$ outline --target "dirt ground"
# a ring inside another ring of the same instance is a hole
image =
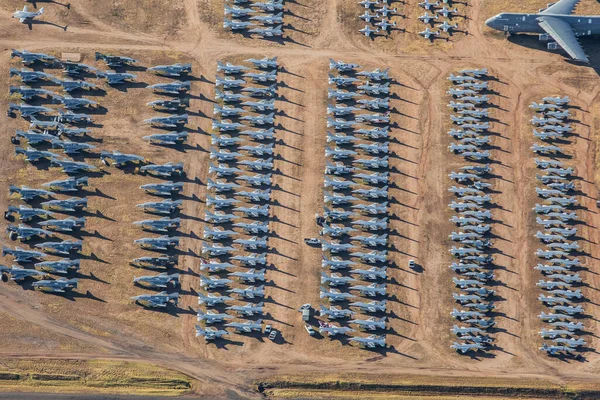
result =
[[[146,273],[128,265],[129,260],[145,254],[131,243],[143,234],[130,223],[145,217],[135,204],[152,199],[137,188],[156,179],[104,166],[94,157],[85,160],[106,170],[104,176],[91,179],[79,294],[68,298],[36,292],[11,283],[0,283],[0,312],[15,325],[0,327],[0,335],[7,335],[0,356],[85,358],[108,358],[149,361],[172,368],[198,378],[200,392],[214,395],[233,394],[256,396],[249,381],[277,373],[294,374],[328,371],[376,374],[382,371],[434,376],[535,376],[555,382],[595,379],[600,366],[598,330],[600,323],[600,278],[593,263],[600,257],[597,201],[600,178],[597,172],[600,47],[591,40],[582,40],[592,66],[578,66],[566,60],[563,53],[547,52],[534,36],[507,37],[484,28],[484,21],[502,8],[496,0],[469,1],[462,24],[469,34],[458,34],[448,42],[428,43],[415,35],[419,27],[414,19],[422,13],[414,0],[399,4],[398,26],[405,30],[371,42],[356,32],[359,9],[349,0],[290,0],[283,42],[249,39],[222,31],[222,0],[144,1],[135,5],[125,2],[73,2],[69,8],[56,3],[37,2],[48,11],[32,31],[9,17],[22,3],[0,0],[0,110],[6,110],[9,86],[18,82],[8,76],[8,67],[21,67],[17,59],[10,60],[10,48],[37,50],[60,56],[62,52],[81,53],[83,62],[102,66],[92,59],[95,50],[134,57],[143,67],[180,61],[194,63],[188,146],[178,150],[152,146],[140,138],[151,130],[141,120],[157,114],[144,105],[155,97],[143,86],[167,80],[136,70],[140,83],[119,91],[100,82],[102,90],[89,95],[106,109],[94,115],[97,125],[90,135],[98,150],[118,150],[141,155],[154,162],[184,161],[186,173],[180,265],[182,301],[173,312],[153,312],[131,304],[129,297],[148,291],[132,286],[132,278]],[[391,176],[391,239],[387,349],[374,352],[305,334],[297,309],[302,303],[318,304],[321,250],[305,246],[301,238],[315,236],[314,214],[322,210],[328,58],[360,63],[366,69],[389,68],[394,83]],[[216,61],[278,55],[280,63],[276,155],[269,260],[266,320],[283,334],[276,343],[261,337],[234,335],[221,345],[207,344],[195,337],[200,245],[203,223]],[[447,174],[461,161],[448,152],[447,75],[465,67],[487,67],[495,78],[494,119],[495,201],[499,207],[494,210],[498,272],[498,348],[485,357],[461,357],[450,349],[453,305],[448,235],[451,231]],[[544,95],[569,95],[576,106],[576,136],[568,164],[577,168],[582,195],[580,215],[587,225],[580,225],[589,271],[581,273],[586,283],[588,348],[582,361],[563,361],[546,357],[538,351],[539,309],[535,252],[537,245],[532,208],[536,201],[529,103]],[[20,201],[7,195],[9,184],[34,186],[64,176],[54,168],[37,168],[16,157],[9,136],[27,126],[22,119],[0,118],[0,210]],[[583,0],[577,12],[600,13],[599,3]],[[527,1],[523,7],[534,12],[548,1]],[[424,267],[419,273],[405,268],[411,257]],[[8,221],[0,220],[0,230],[4,231]],[[0,264],[11,265],[7,257]],[[15,244],[4,238],[2,244]]]

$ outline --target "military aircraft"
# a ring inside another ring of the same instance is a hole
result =
[[[71,155],[74,154],[78,154],[82,151],[95,149],[96,147],[90,144],[86,143],[78,142],[74,142],[67,140],[56,140],[56,139],[52,141],[52,148],[62,148],[65,154]]]
[[[207,182],[207,186],[209,190],[213,190],[217,193],[229,192],[233,190],[241,187],[241,186],[235,183],[231,182],[227,182],[223,180],[218,180],[214,181],[208,177]],[[219,173],[220,176],[223,173]]]
[[[387,156],[381,157],[374,157],[370,159],[357,159],[353,160],[354,165],[355,164],[361,165],[365,168],[373,169],[386,168],[389,166],[388,159],[389,161],[389,156],[385,155]]]
[[[228,292],[237,294],[242,298],[247,298],[251,299],[258,298],[264,298],[264,285],[255,287],[253,286],[248,286],[245,288],[236,288],[228,290]]]
[[[145,105],[152,107],[153,110],[175,111],[179,111],[180,109],[184,109],[189,106],[189,98],[184,98],[182,99],[161,99],[149,102]]]
[[[244,142],[244,139],[237,137],[233,138],[227,135],[222,134],[219,136],[212,134],[211,137],[211,144],[216,145],[219,147],[222,147],[237,146],[239,143]]]
[[[334,85],[341,86],[348,86],[360,82],[360,79],[354,77],[340,76],[341,75],[335,76],[329,73],[328,83],[331,85],[336,84]]]
[[[360,68],[360,65],[352,63],[346,63],[342,61],[336,61],[332,59],[329,59],[329,66],[330,70],[336,69],[340,72],[349,72],[354,70]]]
[[[234,282],[230,279],[224,278],[220,278],[216,275],[212,275],[208,277],[203,276],[205,275],[200,275],[200,286],[209,289],[213,289],[225,287]]]
[[[215,105],[213,110],[213,114],[216,115],[222,115],[220,116],[225,117],[238,116],[246,112],[247,111],[242,108],[238,108],[226,105],[224,106]]]
[[[246,126],[238,122],[233,122],[230,120],[224,120],[220,121],[216,120],[212,120],[212,129],[214,130],[225,131],[236,131],[240,129],[245,127]]]
[[[228,323],[223,326],[229,327],[233,327],[237,333],[250,333],[253,331],[262,331],[262,319],[255,321],[249,321],[241,323],[237,322]]]
[[[268,227],[268,221],[263,222],[243,223],[237,223],[233,224],[233,226],[241,228],[247,233],[249,234],[268,233],[269,228]]]
[[[177,95],[187,92],[191,90],[191,82],[189,81],[182,82],[176,81],[177,82],[161,83],[148,86],[148,88],[155,92],[160,93],[172,94]]]
[[[374,199],[383,198],[387,198],[388,194],[388,186],[385,186],[381,188],[363,189],[356,189],[351,192],[355,194],[365,198]]]
[[[77,124],[86,123],[88,124],[93,122],[92,118],[88,114],[82,113],[73,113],[71,110],[63,111],[59,109],[59,115],[55,118],[55,122],[64,122],[73,124]]]
[[[324,255],[323,254],[322,261],[322,267],[324,268],[329,267],[331,270],[344,269],[356,264],[355,262],[348,260],[344,260],[339,257],[335,256],[330,258],[328,258]]]
[[[7,210],[6,215],[9,215],[15,213],[19,215],[19,220],[26,222],[31,220],[36,217],[46,218],[55,214],[50,211],[40,208],[34,208],[23,206],[22,205],[18,207],[14,206],[8,206]]]
[[[68,61],[63,61],[62,64],[63,70],[67,76],[78,76],[86,72],[91,73],[97,71],[97,68],[90,66],[85,64]]]
[[[30,52],[26,50],[21,50],[11,49],[11,53],[10,55],[11,59],[16,57],[21,58],[23,65],[29,65],[38,62],[42,63],[46,65],[51,65],[59,61],[57,58],[44,53],[36,53]]]
[[[267,115],[260,114],[258,115],[247,115],[240,118],[240,120],[244,120],[248,121],[251,125],[273,125],[274,123],[274,113],[271,113]]]
[[[47,242],[36,244],[35,243],[34,247],[39,248],[46,251],[50,253],[65,255],[69,255],[74,252],[81,252],[83,243],[81,240],[65,240],[60,242]]]
[[[176,218],[172,219],[168,217],[164,217],[157,220],[147,220],[137,221],[133,223],[142,227],[142,229],[153,232],[167,232],[170,230],[177,230],[180,226],[180,218]]]
[[[148,276],[134,277],[133,282],[138,284],[152,288],[167,288],[168,285],[171,284],[175,287],[179,284],[179,274],[177,273],[168,275],[166,272],[153,276]]]
[[[203,329],[200,325],[195,325],[196,333],[196,337],[204,337],[206,341],[210,341],[219,339],[226,335],[230,333],[225,330],[218,330],[213,327],[207,327]]]
[[[540,40],[552,39],[576,61],[588,63],[589,60],[576,38],[583,36],[600,34],[600,17],[587,15],[584,19],[579,16],[571,15],[579,0],[561,0],[556,3],[552,3],[537,13],[501,13],[488,19],[485,24],[491,28],[512,34],[517,33],[533,33],[540,34]]]
[[[15,154],[21,154],[25,155],[25,159],[30,162],[39,161],[37,160],[46,159],[51,160],[57,157],[56,154],[49,151],[45,151],[37,150],[31,147],[27,147],[27,150],[20,147],[15,147]]]
[[[328,298],[330,302],[347,301],[350,299],[354,298],[355,296],[351,294],[346,292],[342,292],[336,289],[331,289],[327,290],[322,287],[320,289],[320,298]]]
[[[146,119],[142,122],[149,124],[154,127],[158,127],[175,128],[188,124],[188,114],[174,114],[174,115],[154,117],[152,118]]]
[[[364,34],[364,36],[369,37],[373,34],[379,33],[380,32],[380,28],[378,26],[376,29],[372,29],[368,26],[370,25],[364,25],[366,26],[358,31]]]
[[[248,256],[237,256],[231,257],[232,260],[236,260],[241,262],[244,265],[256,266],[257,265],[265,265],[266,263],[266,253],[263,253],[259,254],[252,254]]]
[[[40,280],[32,283],[32,287],[39,290],[48,292],[57,293],[63,293],[68,290],[76,289],[78,285],[78,278],[68,279],[62,278],[55,280]]]
[[[56,192],[71,191],[78,191],[83,187],[88,185],[88,177],[83,177],[81,178],[70,178],[63,180],[57,180],[49,182],[42,184],[43,187],[46,187]]]
[[[386,285],[385,283],[381,284],[373,283],[369,285],[356,285],[349,288],[351,290],[355,290],[359,291],[363,295],[369,297],[381,296],[385,296],[387,292]]]
[[[170,181],[163,182],[154,184],[148,184],[142,185],[138,187],[148,193],[161,196],[171,196],[179,193],[184,190],[182,181],[177,183]]]
[[[21,99],[25,100],[29,100],[35,97],[48,97],[53,98],[57,95],[52,91],[40,88],[32,88],[28,86],[9,86],[9,92],[11,94],[16,93],[20,95]]]
[[[336,147],[332,149],[333,148],[327,147],[325,149],[325,153],[326,157],[330,157],[334,160],[344,159],[357,155],[358,153],[352,150],[339,148],[336,144]]]
[[[179,132],[171,132],[163,134],[154,134],[146,136],[143,136],[143,139],[148,140],[151,144],[172,145],[177,145],[187,141],[188,135],[188,131],[183,131]]]
[[[63,87],[63,91],[67,92],[71,92],[77,90],[88,90],[95,89],[98,87],[93,83],[80,80],[64,80],[56,79],[55,82],[59,84]],[[56,98],[60,99],[60,96],[56,96]]]
[[[131,265],[138,267],[142,267],[154,269],[160,269],[164,268],[167,269],[176,265],[177,263],[177,258],[173,256],[166,256],[162,257],[142,257],[132,260]]]
[[[239,134],[242,135],[246,135],[250,136],[253,140],[271,140],[275,139],[274,128],[268,128],[270,129],[248,130],[240,131]]]
[[[129,163],[142,163],[145,161],[144,157],[131,154],[124,154],[116,150],[112,152],[102,151],[100,155],[101,160],[103,160],[106,164],[105,160],[109,159],[112,160],[112,164],[118,167],[122,167]]]
[[[140,171],[164,177],[170,177],[174,175],[182,175],[184,171],[183,170],[183,162],[177,163],[169,162],[161,165],[153,164],[140,166]]]
[[[16,266],[13,265],[10,269],[6,267],[2,268],[3,272],[9,273],[11,276],[11,280],[18,282],[22,281],[26,279],[31,278],[37,279],[49,275],[45,272],[32,269],[27,269]]]
[[[255,12],[256,11],[250,8],[242,8],[235,6],[231,7],[225,6],[224,11],[225,15],[231,15],[231,16],[236,18],[241,17],[245,17]]]
[[[180,239],[179,237],[175,237],[164,235],[163,236],[151,238],[145,238],[137,239],[133,241],[135,244],[139,244],[142,248],[153,250],[158,250],[165,251],[171,248],[177,247],[179,245]]]
[[[217,313],[210,310],[205,313],[199,310],[197,313],[197,318],[198,322],[203,321],[207,324],[221,323],[228,319],[233,319],[234,317],[225,313]]]
[[[254,236],[248,239],[235,239],[233,242],[237,244],[241,244],[245,249],[250,249],[255,250],[261,248],[266,248],[267,246],[267,239],[265,238],[260,238],[256,236]]]
[[[207,254],[211,256],[219,256],[228,254],[236,250],[236,249],[230,246],[225,246],[219,243],[209,244],[205,242],[202,242],[202,254]]]
[[[74,269],[76,271],[80,269],[80,260],[75,260],[64,258],[59,260],[53,261],[47,261],[36,263],[33,265],[43,271],[47,271],[54,274],[67,274]]]
[[[71,161],[66,159],[52,159],[51,164],[62,168],[62,172],[69,173],[75,173],[92,171],[96,171],[99,169],[92,165],[86,163],[80,162]],[[76,186],[80,186],[78,183]]]
[[[206,306],[213,307],[219,304],[224,304],[228,301],[231,301],[235,299],[233,298],[228,296],[220,295],[215,295],[211,293],[204,295],[200,293],[198,293],[198,304],[206,304]]]
[[[364,279],[373,280],[382,279],[386,279],[387,275],[387,267],[384,266],[379,268],[377,267],[373,267],[369,269],[356,269],[350,270],[350,273],[360,275]]]
[[[240,176],[237,177],[237,181],[238,180],[246,181],[249,185],[256,186],[271,185],[271,178],[272,174],[270,173],[268,174],[257,174],[253,176],[244,175]]]
[[[224,230],[223,228],[217,227],[213,229],[205,225],[203,233],[203,238],[205,239],[220,240],[227,239],[231,237],[240,234],[236,232],[231,230]]]
[[[182,75],[186,75],[192,72],[192,64],[188,63],[185,64],[177,63],[170,65],[159,65],[152,67],[147,68],[147,70],[155,73],[159,75],[174,77],[178,77]]]
[[[273,159],[271,156],[270,158],[264,159],[257,159],[252,161],[248,160],[243,160],[237,163],[240,165],[244,165],[255,171],[270,170],[274,169],[273,168]],[[238,170],[237,172],[243,172]]]
[[[224,77],[216,76],[215,83],[216,87],[221,87],[221,86],[225,89],[233,88],[237,88],[245,85],[246,81],[242,79],[237,79],[233,77],[227,76]]]
[[[331,210],[329,208],[325,207],[324,208],[324,212],[323,217],[330,220],[345,220],[356,215],[357,214],[351,211],[344,211],[339,209],[335,209]]]
[[[337,273],[333,273],[330,275],[325,274],[327,273],[321,272],[321,283],[323,284],[327,284],[330,286],[343,286],[355,281],[355,279],[351,277],[344,277]]]
[[[453,344],[449,347],[453,349],[454,349],[458,352],[465,354],[470,351],[476,351],[485,350],[485,348],[484,344],[480,343],[465,343],[453,342]]]
[[[389,98],[386,97],[385,99],[381,99],[377,98],[373,99],[361,99],[357,100],[357,103],[361,104],[368,109],[372,110],[385,109],[389,109]]]
[[[56,136],[48,133],[40,133],[36,131],[30,130],[26,132],[20,130],[16,130],[15,138],[23,138],[27,141],[29,146],[34,146],[41,143],[50,142],[56,140]]]
[[[537,317],[543,321],[548,322],[562,321],[564,320],[568,321],[575,318],[574,317],[574,316],[566,314],[558,313],[549,313],[541,312],[539,316]]]
[[[227,223],[240,218],[240,217],[233,214],[225,214],[224,212],[220,211],[215,211],[214,213],[208,212],[210,211],[205,211],[205,220],[212,223],[219,224]]]
[[[90,132],[88,129],[84,128],[78,128],[68,127],[64,125],[60,124],[58,127],[58,135],[74,136],[78,136],[80,135],[82,136]]]
[[[159,202],[148,202],[136,205],[136,207],[145,209],[144,211],[153,213],[164,214],[170,214],[178,210],[181,206],[183,202],[181,200],[177,200],[173,201],[173,200],[166,199]]]
[[[40,203],[41,206],[45,209],[62,211],[73,212],[79,211],[87,207],[87,198],[72,197],[68,199],[55,200],[51,200]]]
[[[24,83],[35,82],[39,80],[51,81],[55,81],[57,79],[53,75],[39,71],[34,71],[22,68],[23,69],[9,68],[9,76],[19,76]]]
[[[138,61],[132,58],[128,57],[105,54],[96,51],[95,56],[95,60],[97,61],[101,60],[105,62],[109,67],[121,67],[130,66],[138,62]]]
[[[9,225],[6,229],[6,232],[11,236],[15,235],[17,239],[24,241],[29,240],[34,237],[40,237],[44,236],[47,237],[54,236],[53,232],[39,228],[33,228],[23,224],[19,224],[18,226]]]
[[[348,327],[342,327],[334,325],[330,323],[325,323],[321,321],[319,321],[319,333],[324,334],[322,333],[326,333],[330,336],[340,335],[346,335],[350,333],[350,332],[354,332],[354,329],[352,329]]]
[[[234,208],[234,211],[238,211],[244,213],[246,216],[258,218],[259,217],[264,217],[268,216],[269,212],[268,204],[264,204],[266,205],[257,205],[250,207],[238,207]]]
[[[206,201],[206,205],[209,206],[214,206],[216,210],[217,209],[225,208],[233,206],[233,204],[238,203],[241,201],[236,199],[231,198],[227,198],[222,196],[216,195],[218,196],[212,197],[207,195]]]
[[[230,103],[239,102],[243,99],[249,98],[248,97],[242,94],[238,93],[234,93],[230,91],[222,92],[217,89],[215,89],[215,99],[219,100],[223,100],[224,103]],[[244,89],[241,90],[244,91]]]
[[[358,225],[364,229],[372,231],[383,230],[387,229],[388,224],[387,217],[381,219],[373,218],[369,220],[356,220],[352,222],[352,225]]]
[[[8,115],[14,116],[15,112],[19,112],[23,118],[26,118],[38,114],[45,114],[55,111],[52,109],[47,107],[41,106],[37,106],[29,105],[24,103],[18,104],[10,103],[7,112]]]
[[[112,71],[107,71],[103,72],[98,72],[96,75],[98,79],[102,78],[106,79],[108,84],[111,85],[122,84],[126,82],[132,82],[137,79],[137,75],[129,73],[119,73]]]
[[[268,87],[245,87],[240,90],[243,92],[248,92],[251,97],[275,97],[277,90],[277,84],[273,84]],[[241,98],[247,98],[247,96],[239,95],[235,95]]]
[[[55,194],[53,192],[42,189],[35,189],[24,186],[18,187],[10,184],[9,189],[9,194],[11,195],[15,193],[19,194],[22,200],[27,201],[34,199],[36,197],[51,197]]]
[[[37,224],[45,227],[50,230],[64,232],[71,232],[75,230],[79,230],[85,226],[85,217],[77,218],[69,217],[69,218],[57,220],[58,219],[42,221]]]
[[[440,33],[439,31],[431,31],[429,27],[425,27],[427,28],[423,31],[419,32],[419,36],[420,35],[425,38],[431,40],[433,40],[433,38],[437,37],[441,34]]]
[[[376,330],[386,330],[386,317],[376,318],[377,317],[372,317],[366,320],[362,319],[349,320],[349,323],[358,325],[362,328],[373,331]]]
[[[137,296],[131,297],[136,303],[146,305],[150,307],[165,307],[172,303],[175,305],[178,305],[179,293],[173,293],[169,294],[165,291],[155,294],[145,294]]]
[[[247,73],[244,73],[243,76],[244,77],[250,78],[252,81],[257,82],[261,82],[276,81],[277,79],[277,70],[275,69],[276,70],[262,72],[258,73],[251,72]]]
[[[386,346],[385,341],[385,335],[380,336],[372,335],[365,338],[363,337],[351,337],[350,340],[356,342],[365,347],[372,348],[376,348],[377,346],[381,347],[385,347]]]
[[[321,316],[326,316],[330,320],[342,318],[348,318],[354,315],[354,312],[349,309],[341,309],[340,307],[332,306],[328,308],[320,304],[320,308],[319,312]]]
[[[263,315],[264,302],[257,303],[259,304],[248,303],[242,306],[230,306],[226,308],[236,312],[240,315],[245,316]]]

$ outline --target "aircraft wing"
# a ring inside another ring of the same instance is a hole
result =
[[[581,0],[562,0],[549,7],[545,10],[540,13],[543,14],[567,14],[567,15],[572,13],[575,7]]]
[[[545,31],[575,60],[589,63],[589,60],[578,41],[570,25],[566,22],[558,18],[552,17],[540,17],[538,20],[540,27]],[[562,0],[566,2],[570,0]]]

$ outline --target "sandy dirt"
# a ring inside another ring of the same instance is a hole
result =
[[[50,2],[43,20],[61,25],[34,24],[32,31],[9,17],[18,5],[5,0],[0,5],[0,109],[6,110],[8,86],[18,82],[7,75],[9,66],[21,67],[17,59],[10,60],[10,48],[37,50],[59,55],[63,52],[81,52],[82,60],[97,66],[92,53],[102,51],[135,57],[145,66],[178,61],[194,63],[189,146],[179,151],[149,145],[140,138],[150,130],[141,121],[155,114],[143,105],[155,97],[142,86],[166,80],[138,70],[140,83],[120,91],[99,83],[105,91],[94,95],[107,112],[94,115],[98,125],[90,135],[98,149],[137,153],[154,162],[184,161],[186,169],[180,271],[183,275],[179,309],[168,313],[150,311],[131,304],[129,297],[145,291],[130,284],[133,277],[145,273],[128,265],[129,260],[145,253],[131,243],[142,234],[130,224],[145,215],[133,205],[152,198],[138,190],[138,185],[158,180],[104,166],[94,157],[85,160],[102,167],[108,174],[91,180],[79,295],[69,298],[44,294],[9,283],[0,283],[0,312],[39,328],[4,343],[1,355],[136,359],[166,365],[198,378],[204,393],[222,395],[227,389],[253,397],[248,381],[271,374],[329,371],[374,373],[393,370],[418,374],[503,376],[511,373],[557,380],[593,380],[600,367],[597,336],[586,336],[590,350],[581,362],[552,360],[539,352],[538,294],[534,252],[538,246],[531,207],[536,203],[529,102],[545,95],[569,95],[576,106],[576,133],[569,164],[577,168],[582,193],[581,228],[589,271],[581,273],[587,283],[586,330],[597,333],[600,315],[599,277],[593,263],[599,255],[596,154],[600,86],[596,67],[600,66],[600,48],[590,40],[583,41],[593,66],[577,66],[565,60],[564,55],[545,51],[535,37],[519,36],[508,39],[483,27],[483,22],[498,9],[494,1],[469,1],[462,23],[469,34],[457,35],[450,44],[429,44],[415,36],[415,17],[422,14],[413,0],[397,5],[408,18],[398,20],[402,30],[370,43],[355,31],[358,10],[346,0],[289,2],[293,15],[286,15],[288,38],[281,43],[245,38],[222,31],[222,0],[187,0],[178,4],[148,1],[134,7],[126,3],[97,7],[88,1],[73,3],[70,9]],[[365,69],[388,68],[394,80],[392,161],[391,254],[388,348],[377,353],[306,335],[296,308],[303,303],[318,304],[321,251],[304,245],[301,238],[315,236],[314,214],[322,210],[328,58],[360,63]],[[208,345],[194,337],[201,236],[216,61],[278,55],[282,69],[279,75],[275,190],[271,224],[266,320],[283,334],[275,344],[266,338],[235,335],[221,345]],[[494,77],[494,145],[496,205],[494,212],[498,271],[498,348],[485,357],[461,357],[449,349],[452,306],[447,235],[451,232],[447,175],[461,161],[448,152],[447,74],[465,67],[487,67]],[[16,157],[9,136],[26,126],[21,119],[0,118],[0,210],[20,201],[8,196],[8,184],[36,185],[64,176],[55,169],[37,168]],[[405,268],[411,257],[424,267],[421,273]],[[597,4],[584,0],[580,6],[590,12],[599,12]],[[533,12],[542,6],[537,2],[527,2]],[[37,339],[41,345],[26,347]]]

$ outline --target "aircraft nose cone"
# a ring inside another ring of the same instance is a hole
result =
[[[485,23],[488,27],[493,28],[494,28],[494,23],[496,19],[495,15],[494,17],[489,18]]]

